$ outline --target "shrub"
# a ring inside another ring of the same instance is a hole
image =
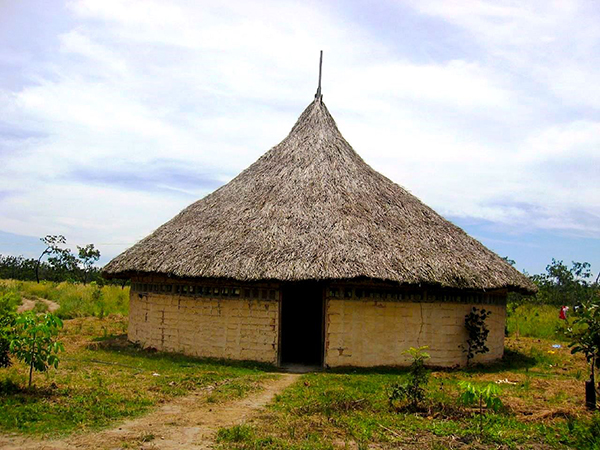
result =
[[[0,295],[0,367],[7,367],[11,365],[10,354],[10,343],[12,338],[16,315],[17,306],[20,304],[21,300],[17,293],[12,292],[8,292]]]
[[[90,283],[91,289],[91,298],[92,304],[95,308],[97,317],[101,319],[105,316],[106,312],[106,305],[103,294],[102,289],[98,286],[96,282]]]

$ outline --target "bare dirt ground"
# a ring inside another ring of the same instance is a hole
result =
[[[172,449],[208,449],[213,448],[216,431],[220,428],[241,424],[255,416],[279,393],[296,381],[300,375],[286,373],[274,380],[265,381],[261,390],[242,399],[216,404],[210,404],[205,401],[206,391],[199,391],[165,404],[153,412],[142,417],[127,421],[115,428],[102,431],[76,435],[65,439],[44,441],[29,439],[18,436],[0,436],[0,449],[13,450],[21,449],[26,450],[116,449],[126,448],[171,450]]]
[[[37,302],[40,302],[46,304],[48,308],[48,312],[53,313],[59,309],[60,305],[52,301],[38,297],[34,299],[26,298],[22,298],[22,304],[18,307],[17,312],[19,313],[30,310],[34,309]]]

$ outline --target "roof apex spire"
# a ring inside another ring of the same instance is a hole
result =
[[[323,52],[321,49],[320,53],[319,72],[318,87],[317,91],[314,98],[320,102],[322,99],[321,86],[322,68]]]

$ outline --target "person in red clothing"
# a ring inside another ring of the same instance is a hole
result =
[[[562,306],[559,313],[559,319],[566,320],[566,312],[568,311],[569,307],[567,306]]]

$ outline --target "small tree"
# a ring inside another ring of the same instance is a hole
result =
[[[106,302],[102,291],[102,287],[94,281],[90,283],[91,291],[92,303],[94,307],[94,312],[97,317],[101,319],[106,315]]]
[[[87,283],[89,275],[91,271],[94,264],[99,260],[100,256],[100,251],[94,248],[94,244],[89,244],[84,247],[77,246],[78,252],[78,258],[82,266],[83,278],[82,276],[84,285]]]
[[[66,238],[62,235],[48,235],[43,238],[39,239],[47,246],[38,258],[35,270],[36,280],[38,284],[40,281],[39,274],[39,270],[41,263],[42,258],[46,255],[58,255],[64,250],[59,246],[66,243]]]
[[[64,346],[57,338],[59,330],[63,327],[63,323],[57,316],[50,314],[37,315],[30,311],[17,315],[15,322],[15,330],[14,335],[10,344],[10,350],[18,359],[29,365],[29,388],[31,388],[33,370],[44,372],[51,366],[57,368],[59,362],[58,353],[64,350]]]
[[[424,351],[429,347],[423,346],[424,347],[414,348],[412,347],[403,353],[408,355],[413,359],[409,371],[407,382],[402,384],[396,383],[391,386],[389,397],[389,401],[391,406],[397,401],[407,399],[411,410],[417,410],[420,403],[425,399],[427,391],[426,390],[429,379],[429,372],[425,366],[425,361],[430,358],[429,354]]]
[[[69,248],[64,249],[58,249],[53,255],[48,258],[48,262],[52,270],[53,274],[52,278],[57,281],[63,280],[74,281],[76,280],[80,271],[78,258],[73,254]]]
[[[489,333],[485,320],[491,315],[491,311],[483,309],[480,310],[474,306],[471,311],[465,316],[465,325],[468,335],[466,343],[467,344],[466,349],[463,345],[463,350],[467,355],[467,367],[476,354],[481,353],[487,353],[489,349],[486,344]]]
[[[582,353],[590,366],[590,379],[587,383],[586,394],[586,400],[587,406],[591,409],[595,409],[596,405],[595,378],[595,369],[600,367],[600,308],[598,304],[591,302],[586,302],[579,305],[575,310],[575,315],[572,324],[568,322],[565,334],[571,341],[569,345],[572,354],[578,353]]]
[[[496,412],[502,407],[502,403],[499,397],[500,389],[496,384],[490,383],[483,385],[474,384],[467,381],[460,381],[458,385],[462,392],[459,398],[459,402],[465,405],[477,405],[479,410],[479,431],[481,435],[483,432],[483,406],[485,405],[487,409]]]

